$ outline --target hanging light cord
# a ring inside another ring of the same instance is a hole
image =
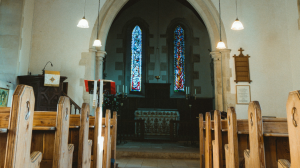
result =
[[[157,18],[158,23],[157,28],[157,36],[158,34],[157,41],[157,49],[159,49],[159,11],[160,13],[159,6],[159,0],[157,0],[157,2],[158,10],[157,15],[158,13]],[[159,54],[159,53],[158,52],[158,54]]]
[[[84,19],[85,17],[85,12],[86,4],[86,0],[85,0],[84,7]]]
[[[98,18],[97,31],[97,38],[98,40],[98,35],[99,25],[100,19],[99,19],[100,5],[100,0],[99,1],[98,14]]]
[[[237,8],[237,0],[236,1],[236,17],[238,20]]]
[[[220,41],[222,41],[221,32],[221,9],[220,0],[219,1],[219,17],[220,31]]]

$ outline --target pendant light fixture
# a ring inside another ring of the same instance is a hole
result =
[[[98,15],[97,31],[97,39],[94,41],[93,46],[96,47],[101,47],[102,46],[101,41],[100,41],[98,36],[99,26],[99,22],[100,18],[99,20],[100,5],[100,0],[99,0]]]
[[[231,29],[234,30],[243,30],[244,28],[243,24],[239,21],[237,11],[237,0],[236,1],[236,19],[232,25]]]
[[[220,0],[219,1],[219,19],[220,33],[220,40],[217,45],[217,49],[225,49],[226,47],[225,43],[222,41],[221,32],[221,9]]]
[[[84,9],[84,13],[83,17],[78,23],[77,27],[82,28],[89,28],[89,26],[88,22],[85,18],[85,14],[86,0],[85,0]]]

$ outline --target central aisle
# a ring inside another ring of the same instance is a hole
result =
[[[118,158],[118,163],[119,163],[118,167],[121,168],[164,168],[199,168],[199,160],[193,160],[175,159],[155,159],[137,158]]]
[[[199,147],[195,146],[188,145],[185,143],[176,142],[178,143],[166,142],[134,142],[130,141],[125,144],[121,144],[117,145],[117,161],[119,168],[141,168],[145,167],[152,168],[199,168]]]

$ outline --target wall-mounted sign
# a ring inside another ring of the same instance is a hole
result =
[[[249,104],[251,100],[250,87],[249,85],[236,85],[236,103],[239,104]]]

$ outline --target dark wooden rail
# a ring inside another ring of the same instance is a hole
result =
[[[170,123],[170,140],[175,141],[189,141],[198,142],[199,140],[199,124],[198,122],[184,121],[177,121],[171,120]]]
[[[70,113],[73,114],[80,114],[81,112],[81,107],[74,102],[68,95],[63,92],[62,91],[62,96],[67,96],[70,100],[70,104],[71,108],[70,111],[71,109]],[[73,110],[74,108],[74,112]]]
[[[144,120],[118,120],[117,130],[118,138],[120,138],[122,140],[144,140],[144,135],[145,129]]]

